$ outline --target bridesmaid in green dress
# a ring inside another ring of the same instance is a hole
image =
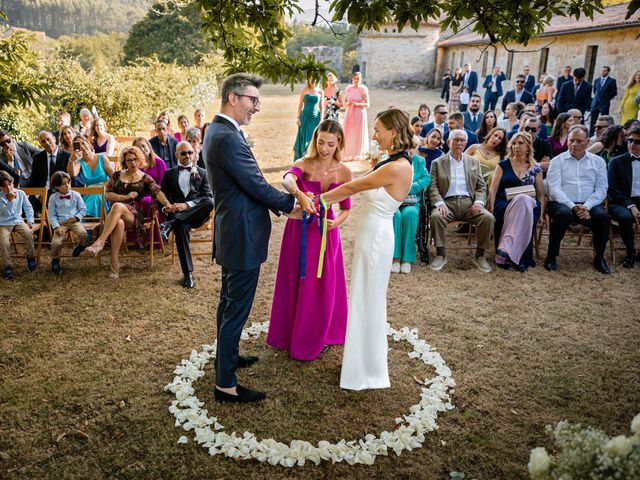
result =
[[[324,114],[324,98],[322,90],[318,86],[318,84],[308,79],[300,93],[297,117],[298,132],[294,146],[294,161],[303,158],[306,154],[307,150],[315,129],[319,124]]]

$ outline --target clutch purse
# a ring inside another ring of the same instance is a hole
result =
[[[411,194],[409,194],[402,203],[401,206],[412,206],[418,203],[418,199],[417,195]]]
[[[523,194],[528,196],[534,198],[536,197],[536,193],[534,185],[525,185],[516,187],[506,188],[505,191],[506,197],[508,201],[512,200],[516,195]]]

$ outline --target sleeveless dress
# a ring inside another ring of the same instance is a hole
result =
[[[267,338],[267,344],[275,348],[289,351],[291,358],[303,361],[313,360],[319,356],[325,345],[340,345],[344,343],[347,319],[347,293],[343,258],[339,228],[335,228],[327,232],[326,247],[322,277],[316,277],[321,240],[320,230],[316,218],[306,227],[306,278],[300,278],[302,220],[288,218],[283,234]],[[302,171],[295,166],[288,171],[298,176],[297,187],[303,191],[310,191],[316,194],[321,194],[321,182],[302,180]],[[351,209],[351,203],[349,198],[339,203],[341,209]],[[328,219],[334,219],[333,209],[327,211]],[[338,187],[340,183],[331,183],[328,190]]]
[[[87,163],[82,159],[80,159],[80,170],[86,187],[99,186],[104,184],[109,178],[104,168],[104,155],[98,155],[98,159],[96,165],[95,170],[92,172]],[[99,217],[100,213],[100,195],[82,195],[83,199],[86,205],[87,211],[87,216]],[[105,212],[108,212],[108,206],[105,199]]]
[[[513,169],[509,157],[498,163],[503,172],[497,192],[493,210],[493,214],[495,219],[494,236],[497,248],[500,244],[503,228],[507,228],[506,222],[513,222],[517,224],[509,244],[524,244],[525,248],[516,248],[518,252],[522,251],[518,257],[517,253],[512,260],[517,264],[519,270],[524,271],[529,267],[535,266],[533,251],[533,240],[536,226],[541,214],[540,204],[537,197],[534,202],[528,196],[526,199],[530,206],[520,211],[512,212],[516,215],[509,215],[509,206],[520,197],[527,197],[523,195],[518,195],[510,201],[507,200],[506,188],[535,184],[536,175],[542,172],[542,168],[537,163],[527,171],[521,180]]]
[[[390,387],[387,359],[387,292],[394,250],[393,214],[403,204],[391,196],[383,187],[364,192],[364,203],[357,222],[349,296],[349,310],[340,384],[343,389],[358,390]]]
[[[356,160],[361,160],[365,158],[369,149],[369,142],[367,116],[367,112],[366,108],[352,105],[347,105],[343,126],[345,138],[345,144],[343,152],[343,159],[347,161]],[[365,98],[366,87],[362,86],[358,88],[350,84],[345,91],[345,100],[352,102],[363,102]]]
[[[318,95],[306,93],[303,98],[303,107],[300,116],[300,124],[294,146],[294,161],[302,158],[305,156],[314,131],[320,122],[320,98]]]

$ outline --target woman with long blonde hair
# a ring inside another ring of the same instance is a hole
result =
[[[321,253],[322,235],[318,227],[318,218],[303,219],[298,215],[289,217],[284,230],[278,267],[267,342],[272,347],[288,351],[292,359],[307,361],[317,358],[326,346],[344,343],[347,318],[347,294],[340,234],[338,227],[348,217],[351,204],[348,198],[340,203],[339,215],[335,218],[333,210],[329,207],[326,212],[326,254]],[[283,185],[288,192],[300,198],[309,192],[318,195],[352,180],[350,169],[341,163],[344,135],[340,124],[333,120],[324,120],[314,131],[306,156],[294,163],[284,177]],[[321,257],[324,264],[318,269]]]
[[[498,164],[493,174],[489,191],[488,206],[495,218],[494,236],[497,247],[496,264],[503,268],[515,267],[523,273],[527,268],[535,266],[533,255],[533,240],[536,226],[539,220],[544,203],[544,192],[542,180],[542,168],[533,158],[533,141],[530,134],[525,132],[516,132],[508,143],[508,156]],[[528,186],[530,191],[513,196],[507,195],[507,189]]]
[[[640,98],[638,97],[640,94],[640,70],[637,70],[630,78],[626,86],[625,92],[622,100],[620,109],[621,117],[621,124],[625,124],[628,120],[637,119],[640,106],[639,105]]]

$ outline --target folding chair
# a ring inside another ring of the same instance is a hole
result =
[[[101,234],[106,216],[105,209],[105,188],[103,184],[99,186],[87,187],[74,187],[71,189],[82,195],[100,195],[100,211],[98,217],[90,216],[86,216],[82,219],[82,223],[87,231],[97,231],[97,237]],[[66,234],[66,239],[62,246],[73,246],[77,240],[73,238],[73,233],[69,230]],[[50,221],[47,216],[47,223],[50,234],[50,238],[53,238],[53,232]],[[97,265],[100,265],[102,252],[99,252],[96,258]],[[72,256],[61,254],[60,258],[69,258]]]
[[[148,242],[150,262],[150,267],[153,268],[154,266],[155,242],[157,241],[161,252],[165,252],[164,242],[161,235],[159,235],[159,225],[158,214],[156,209],[152,202],[151,207],[151,214],[149,218],[145,219],[144,225],[148,232],[149,236]],[[136,246],[135,242],[126,240],[126,233],[131,230],[125,230],[125,237],[120,248],[125,250],[124,254],[119,255],[124,258],[138,256],[130,253],[129,248],[130,247]],[[157,240],[155,239],[156,233],[158,231]]]
[[[40,217],[35,219],[31,229],[32,234],[34,234],[34,243],[36,240],[37,235],[36,252],[36,260],[39,264],[43,240],[44,231],[47,224],[47,201],[48,191],[47,187],[26,187],[20,189],[28,196],[39,196],[42,204],[42,209]],[[11,242],[14,247],[14,253],[13,257],[19,257],[18,253],[17,244],[23,244],[23,242],[17,240],[15,233],[11,233]]]
[[[206,243],[212,247],[213,241],[213,218],[214,212],[212,211],[208,220],[199,227],[194,229],[190,229],[190,234],[196,234],[191,236],[189,244]],[[171,238],[172,247],[171,252],[172,265],[175,265],[177,253],[175,238],[172,231]],[[211,256],[211,249],[208,250],[192,251],[190,256],[201,256],[206,255]],[[199,235],[205,233],[204,237]]]

